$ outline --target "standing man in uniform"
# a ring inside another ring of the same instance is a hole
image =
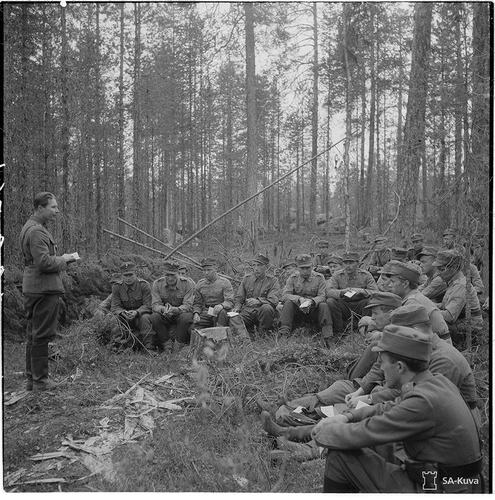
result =
[[[294,323],[298,323],[306,321],[316,323],[321,330],[324,341],[327,347],[331,345],[333,335],[332,324],[332,319],[329,308],[325,301],[325,286],[326,282],[323,275],[312,270],[313,264],[310,254],[302,254],[295,257],[296,262],[298,267],[299,273],[289,277],[282,292],[282,299],[283,305],[280,316],[280,324],[279,333],[282,335],[288,335],[292,330]]]
[[[59,311],[60,297],[65,291],[62,281],[61,272],[67,270],[68,264],[76,260],[73,254],[56,255],[57,248],[53,237],[46,227],[49,222],[55,221],[59,213],[57,202],[53,194],[48,192],[40,192],[33,198],[34,212],[22,228],[20,235],[20,245],[24,258],[24,266],[22,289],[27,320],[26,364],[27,390],[47,390],[54,389],[59,385],[48,378],[48,343],[55,339]]]
[[[416,233],[411,236],[411,241],[413,246],[407,250],[406,261],[419,260],[419,255],[423,249],[423,242],[424,238],[422,234]]]
[[[234,304],[234,293],[232,285],[229,280],[218,275],[217,271],[218,267],[217,262],[211,258],[204,258],[201,262],[204,278],[200,279],[196,286],[193,310],[193,326],[199,328],[204,328],[216,326],[228,326],[230,321],[226,313],[231,310]]]
[[[159,345],[163,348],[164,354],[171,354],[174,350],[177,354],[189,340],[189,327],[192,322],[192,314],[194,298],[194,287],[187,277],[179,275],[179,263],[167,260],[164,264],[164,276],[154,281],[152,288],[152,313],[150,320],[156,333]],[[176,324],[175,341],[170,332],[170,328]]]
[[[155,333],[150,320],[152,300],[150,284],[146,280],[138,278],[136,274],[136,265],[132,262],[124,262],[120,268],[122,277],[122,281],[113,285],[111,311],[116,315],[118,319],[124,326],[137,333],[138,339],[144,346],[145,349],[152,355],[156,355],[155,344]]]
[[[373,349],[380,353],[381,365],[388,388],[400,390],[400,398],[393,402],[388,402],[351,410],[331,418],[321,420],[312,431],[312,436],[317,445],[328,448],[325,471],[323,492],[346,493],[357,492],[380,493],[419,493],[427,491],[450,493],[483,493],[481,472],[482,468],[481,453],[478,430],[470,411],[455,385],[441,374],[434,375],[427,369],[433,347],[429,335],[404,326],[389,325],[384,330],[381,340]],[[394,442],[402,442],[407,457],[404,468],[387,461],[370,448]],[[470,478],[469,482],[456,480]]]
[[[331,311],[334,335],[342,335],[344,328],[344,322],[350,319],[352,312],[360,316],[363,316],[363,311],[372,293],[378,291],[377,284],[369,272],[359,268],[360,259],[358,253],[354,252],[350,252],[343,255],[342,259],[345,268],[337,272],[327,281],[326,291],[327,303]]]
[[[265,256],[259,255],[252,259],[252,264],[253,273],[244,277],[234,297],[234,312],[239,312],[242,319],[247,329],[259,324],[260,333],[266,333],[272,330],[275,313],[275,309],[280,298],[280,287],[278,281],[274,276],[270,276],[266,274],[269,263],[269,259]]]

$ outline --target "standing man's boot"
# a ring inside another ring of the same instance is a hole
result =
[[[43,345],[31,347],[31,363],[33,386],[33,390],[36,391],[51,390],[63,385],[48,379],[48,344],[43,344]]]

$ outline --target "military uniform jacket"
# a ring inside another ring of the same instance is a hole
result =
[[[460,270],[447,284],[447,288],[440,307],[440,312],[447,323],[451,323],[455,322],[468,302],[466,282],[466,278]],[[472,311],[479,311],[480,307],[479,300],[476,294],[474,287],[471,287],[471,293],[469,297],[469,306]]]
[[[429,366],[429,370],[434,374],[440,374],[444,376],[458,388],[466,402],[471,403],[475,403],[477,398],[475,381],[473,373],[467,360],[455,347],[441,339],[435,334],[432,335],[432,352]],[[377,361],[373,366],[368,374],[358,382],[363,389],[365,393],[369,393],[375,387],[383,383],[384,376],[380,366],[380,361]],[[372,392],[372,402],[375,404],[393,400],[398,396],[397,390],[384,387],[383,390]]]
[[[328,266],[327,261],[330,256],[330,253],[325,253],[323,254],[319,253],[314,256],[313,260],[313,264],[315,267]]]
[[[406,253],[406,261],[416,260],[420,260],[418,258],[418,254],[420,254],[422,252],[423,248],[419,249],[420,250],[415,250],[414,247],[412,247],[408,249]]]
[[[377,250],[373,251],[371,258],[368,264],[369,266],[373,266],[382,267],[388,262],[391,260],[391,250],[388,248],[379,251]]]
[[[204,310],[222,303],[223,308],[227,311],[232,309],[234,302],[234,293],[232,285],[228,279],[221,277],[217,275],[216,279],[211,282],[204,278],[199,280],[196,286],[194,297],[194,301],[193,312],[199,314]]]
[[[311,273],[307,279],[302,278],[299,273],[291,275],[288,279],[282,292],[282,302],[291,301],[298,304],[300,298],[311,298],[315,303],[315,305],[325,301],[325,291],[326,281],[323,275],[312,270]]]
[[[280,286],[277,279],[275,277],[266,275],[258,279],[252,274],[244,277],[235,295],[234,300],[235,307],[241,307],[247,298],[256,298],[263,304],[268,304],[275,308],[280,299]]]
[[[480,460],[481,454],[477,428],[470,411],[454,385],[441,374],[434,375],[427,370],[415,375],[412,381],[402,386],[401,395],[396,401],[364,407],[346,414],[354,421],[347,423],[332,423],[330,418],[325,426],[320,424],[312,431],[312,437],[318,445],[332,449],[359,449],[389,443],[402,442],[407,455],[412,459],[424,462],[436,462],[445,466],[463,465]]]
[[[349,288],[358,288],[363,289],[368,297],[375,291],[379,291],[377,285],[371,274],[368,271],[358,268],[354,275],[348,275],[344,269],[337,270],[330,278],[327,282],[326,287],[326,297],[340,299],[340,291]]]
[[[194,294],[194,287],[188,278],[177,275],[177,284],[173,287],[167,284],[165,277],[162,277],[154,281],[152,287],[152,310],[156,313],[156,308],[168,304],[174,307],[178,307],[181,312],[190,312],[193,310]]]
[[[30,217],[23,227],[20,234],[20,246],[24,256],[25,264],[23,275],[22,292],[26,294],[61,294],[65,292],[60,272],[67,269],[67,262],[60,256],[56,256],[57,247],[51,234],[43,224],[44,219],[36,214]]]
[[[418,286],[418,290],[424,295],[428,298],[433,301],[438,297],[443,296],[447,288],[446,284],[436,272],[433,276],[427,278],[426,282]]]
[[[433,332],[442,337],[449,331],[448,327],[438,307],[429,299],[421,293],[417,288],[409,292],[407,296],[403,298],[402,305],[419,304],[427,309]]]
[[[111,311],[116,314],[119,314],[126,310],[136,310],[139,316],[143,314],[150,314],[152,302],[151,287],[149,283],[145,280],[137,278],[133,284],[129,287],[122,282],[114,284],[112,290],[112,300]]]
[[[484,285],[482,280],[478,269],[475,265],[471,263],[470,266],[470,275],[471,283],[475,290],[477,294],[482,294],[484,291]]]

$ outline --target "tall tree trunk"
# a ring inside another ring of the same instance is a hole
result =
[[[141,125],[140,108],[140,85],[141,63],[141,45],[140,36],[141,24],[140,13],[141,5],[138,3],[134,3],[134,27],[135,31],[134,46],[134,83],[132,107],[133,129],[133,187],[132,191],[133,207],[133,221],[135,225],[140,226],[144,214],[142,214],[142,201],[141,170],[142,170],[140,149],[141,151],[141,136],[140,129]],[[139,237],[139,241],[143,238]]]
[[[313,84],[312,107],[312,157],[311,168],[310,191],[309,197],[310,201],[309,206],[309,223],[311,228],[316,229],[316,215],[317,209],[316,205],[317,189],[317,170],[318,160],[316,156],[318,152],[318,107],[319,103],[318,98],[318,77],[319,73],[318,68],[319,63],[318,46],[318,14],[317,3],[313,2],[312,6],[313,20]]]
[[[425,139],[425,124],[426,102],[428,87],[429,59],[430,53],[432,12],[433,4],[429,3],[416,3],[414,14],[414,32],[412,50],[412,57],[408,99],[401,164],[402,174],[399,184],[401,193],[401,209],[399,215],[399,224],[404,236],[411,233],[416,225],[416,210],[418,199],[419,171],[421,160],[422,143]]]
[[[117,183],[118,187],[117,204],[117,217],[125,220],[125,167],[124,144],[125,125],[124,124],[124,53],[125,49],[124,40],[125,16],[125,5],[122,1],[120,4],[120,40],[119,63],[119,83],[118,106],[118,142],[117,165]],[[120,231],[126,231],[122,227]]]
[[[254,3],[244,3],[245,23],[246,61],[246,98],[247,122],[247,195],[253,195],[257,190],[258,151],[257,138],[256,109],[256,77],[255,54],[254,11]],[[253,253],[257,251],[258,242],[257,231],[257,200],[255,199],[246,204],[246,221],[251,239]]]

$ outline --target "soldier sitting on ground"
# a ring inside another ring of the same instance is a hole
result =
[[[278,331],[281,335],[289,335],[295,323],[308,322],[316,323],[322,332],[322,336],[327,346],[330,346],[330,340],[333,335],[332,328],[332,320],[329,308],[325,301],[325,286],[326,282],[323,275],[312,270],[313,265],[311,256],[308,254],[301,254],[296,257],[299,273],[293,275],[289,277],[282,292],[282,297],[283,307],[280,316],[280,327]]]
[[[247,328],[259,325],[260,333],[264,333],[271,332],[275,315],[275,309],[280,297],[280,287],[278,281],[275,277],[266,274],[269,263],[269,259],[261,254],[252,259],[252,265],[253,273],[244,277],[234,297],[234,312],[239,312],[244,323]]]
[[[343,269],[343,261],[341,256],[337,254],[331,254],[327,261],[327,265],[329,269],[330,273],[330,277],[331,276],[336,272],[342,269]]]
[[[377,236],[374,240],[374,245],[375,247],[368,264],[368,270],[373,276],[375,279],[379,269],[383,267],[386,263],[390,261],[392,257],[392,252],[387,246],[388,239],[384,236]]]
[[[189,269],[188,268],[185,264],[179,264],[179,275],[185,278],[195,287],[196,285],[195,281],[187,274]]]
[[[152,314],[150,319],[157,336],[159,346],[165,354],[178,353],[189,340],[189,327],[192,322],[192,313],[194,297],[194,287],[187,277],[179,276],[179,263],[167,260],[164,264],[164,276],[155,280],[152,286]],[[172,326],[176,326],[175,335],[170,334]]]
[[[391,251],[391,260],[396,260],[402,262],[406,262],[407,260],[407,250],[403,248],[399,247],[393,247]]]
[[[419,254],[423,251],[424,243],[423,244],[424,239],[423,234],[416,233],[411,236],[411,242],[413,246],[408,249],[406,255],[406,261],[419,260]]]
[[[420,260],[420,266],[423,274],[426,278],[425,282],[418,286],[418,290],[431,300],[435,302],[441,302],[446,289],[447,288],[445,283],[438,274],[437,269],[433,264],[437,255],[437,250],[432,247],[424,247],[418,256]]]
[[[330,276],[330,271],[328,266],[327,261],[330,256],[329,251],[329,242],[325,240],[320,240],[316,243],[320,253],[316,253],[313,260],[314,270],[315,271],[324,275],[325,279],[328,279]]]
[[[193,310],[193,325],[190,327],[199,328],[206,328],[216,326],[229,326],[229,320],[227,312],[231,310],[234,304],[234,291],[231,283],[228,279],[218,275],[218,264],[214,259],[208,258],[204,258],[201,262],[204,278],[200,279],[196,286]]]
[[[121,266],[122,281],[114,284],[112,290],[112,295],[111,312],[115,314],[124,327],[131,330],[136,336],[138,342],[133,345],[136,349],[142,344],[150,354],[155,354],[155,332],[150,321],[152,297],[150,284],[145,280],[137,277],[136,272],[136,265],[132,262],[125,262]]]
[[[461,253],[454,250],[448,250],[444,251],[439,251],[433,265],[436,266],[440,277],[446,283],[447,288],[441,303],[439,305],[440,312],[447,324],[454,343],[458,343],[462,340],[458,320],[465,317],[465,308],[469,306],[471,315],[471,323],[476,332],[480,332],[483,326],[483,322],[479,300],[475,289],[471,285],[469,295],[467,290],[466,277],[462,271],[463,257]]]
[[[327,303],[331,311],[333,327],[333,335],[342,335],[344,331],[344,322],[351,318],[352,313],[362,317],[364,308],[367,304],[372,293],[378,290],[377,284],[370,273],[358,267],[360,262],[359,255],[355,252],[349,252],[342,256],[344,269],[335,272],[326,284],[326,291]]]

